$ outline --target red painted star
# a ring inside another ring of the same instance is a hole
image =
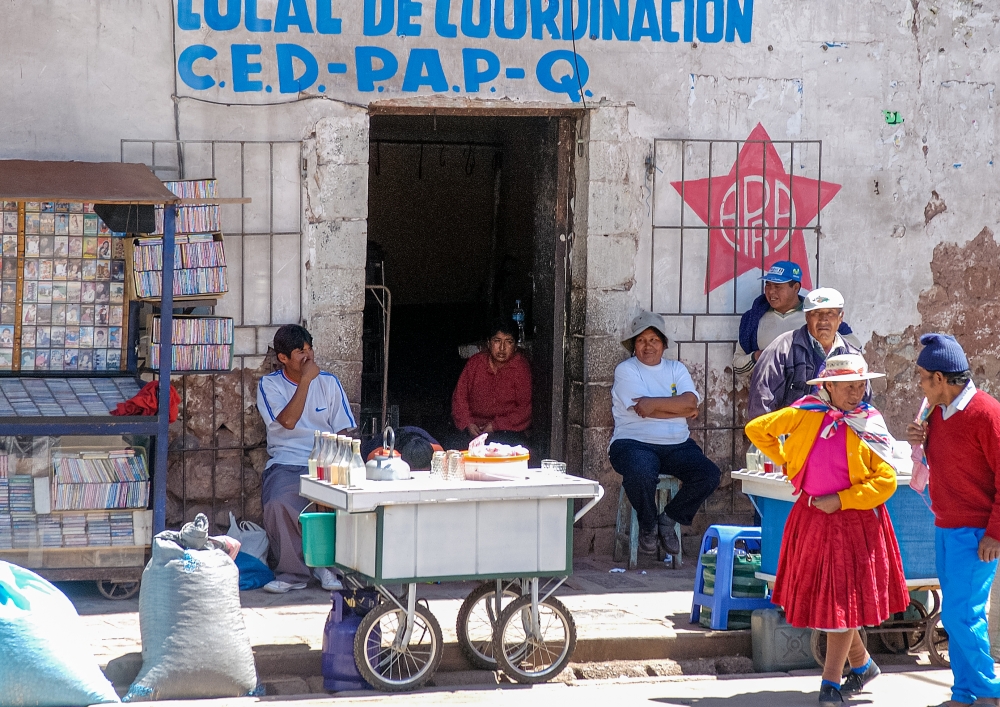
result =
[[[792,260],[803,266],[803,287],[810,290],[812,286],[803,230],[838,193],[842,185],[787,174],[782,160],[762,124],[757,124],[742,147],[729,175],[670,183],[698,216],[713,228],[710,232],[710,266],[706,281],[706,293],[752,270],[767,269],[777,261]]]

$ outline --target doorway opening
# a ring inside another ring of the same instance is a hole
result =
[[[382,311],[370,289],[366,305],[362,405],[363,420],[375,417],[381,409],[381,365],[388,364],[388,399],[393,423],[422,427],[448,448],[464,448],[468,438],[451,424],[451,395],[468,357],[486,340],[491,320],[511,317],[519,302],[525,314],[525,350],[532,367],[532,426],[529,434],[533,454],[545,456],[563,452],[563,362],[566,301],[566,249],[569,232],[574,118],[568,116],[434,115],[373,114],[370,125],[368,248],[367,285],[386,285],[392,298],[388,361],[380,358]]]

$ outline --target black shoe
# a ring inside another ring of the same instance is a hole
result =
[[[675,521],[664,512],[659,515],[658,520],[657,529],[660,542],[668,555],[676,555],[680,553],[680,544],[675,531]]]
[[[658,548],[658,540],[656,530],[644,531],[640,531],[638,542],[638,552],[647,555],[656,555]]]
[[[840,690],[833,686],[828,684],[822,684],[819,694],[819,703],[843,703],[844,701]]]
[[[851,695],[862,691],[865,686],[874,679],[879,676],[881,672],[878,666],[872,660],[866,670],[860,674],[851,671],[845,679],[840,688],[841,693],[845,695]]]

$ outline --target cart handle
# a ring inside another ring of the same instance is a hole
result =
[[[605,494],[604,488],[598,483],[598,494],[593,498],[574,515],[574,523],[577,522],[592,509],[595,505],[601,501]]]

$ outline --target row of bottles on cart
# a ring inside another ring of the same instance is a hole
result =
[[[310,478],[329,482],[334,485],[356,487],[366,479],[366,466],[360,452],[361,441],[350,437],[316,430],[314,434],[314,445],[308,460],[308,468]]]

